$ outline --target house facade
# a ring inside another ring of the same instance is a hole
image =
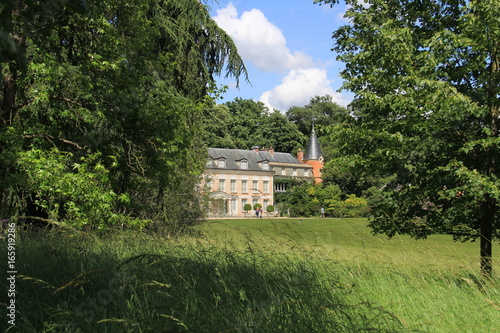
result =
[[[249,203],[252,207],[257,203],[261,205],[265,214],[269,205],[274,205],[274,192],[286,189],[275,189],[275,178],[313,178],[312,167],[301,163],[289,153],[275,152],[273,148],[252,147],[251,150],[208,148],[208,158],[204,175],[204,186],[210,191],[211,205],[210,214],[216,216],[232,216],[236,217],[247,216],[253,213],[253,210],[245,211],[245,205]]]
[[[245,210],[245,205],[249,204],[253,208],[255,204],[260,204],[264,213],[268,213],[266,208],[270,205],[276,206],[274,200],[274,194],[287,191],[286,182],[279,182],[283,179],[303,179],[312,180],[316,183],[321,182],[321,170],[323,166],[323,159],[320,147],[313,127],[306,151],[299,150],[296,158],[289,153],[275,152],[273,148],[262,148],[255,146],[250,150],[215,148],[208,148],[208,156],[202,184],[203,188],[210,193],[211,204],[209,215],[215,216],[236,217],[249,216],[253,215],[253,210]]]

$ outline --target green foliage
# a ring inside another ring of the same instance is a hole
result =
[[[499,1],[454,1],[428,0],[420,2],[396,1],[374,1],[368,6],[358,2],[348,0],[349,8],[345,14],[351,23],[334,31],[335,50],[347,65],[342,74],[345,81],[344,88],[355,92],[356,98],[352,105],[355,117],[351,125],[331,132],[332,139],[340,143],[339,149],[350,169],[360,168],[362,176],[373,172],[381,178],[395,177],[381,188],[382,193],[372,208],[372,226],[374,231],[388,234],[407,233],[419,238],[438,232],[452,232],[458,240],[480,240],[482,272],[491,274],[492,242],[500,237],[500,201],[498,157],[500,153],[498,142],[500,126],[500,109],[498,98],[500,91],[500,77],[499,54],[500,26],[497,15],[500,9]],[[318,1],[331,4],[338,1]]]
[[[266,207],[266,211],[270,213],[274,212],[274,207],[273,205],[269,205]]]
[[[368,212],[368,204],[366,198],[358,197],[354,194],[349,194],[345,200],[332,203],[329,207],[334,217],[363,217],[367,216]]]
[[[77,229],[89,228],[96,229],[103,229],[111,226],[126,225],[142,228],[146,225],[148,221],[138,221],[119,214],[114,213],[113,209],[118,203],[125,204],[131,199],[125,194],[118,195],[111,190],[108,177],[109,171],[99,162],[100,154],[93,154],[80,158],[79,163],[72,163],[72,154],[54,149],[43,151],[35,149],[21,152],[17,161],[19,169],[22,174],[24,181],[21,189],[26,193],[31,193],[30,201],[35,205],[42,215],[52,220],[64,222]]]
[[[256,210],[261,208],[263,206],[261,204],[257,203],[253,205],[253,210]]]
[[[248,203],[244,205],[244,210],[248,212],[248,211],[252,210],[252,205]]]
[[[210,147],[237,149],[249,149],[253,146],[266,147],[272,147],[277,151],[290,153],[304,147],[307,138],[299,131],[296,125],[287,120],[287,118],[277,110],[271,113],[266,108],[263,103],[237,98],[233,101],[227,102],[222,105],[208,105],[204,112],[204,127],[203,138],[206,145]]]
[[[195,0],[171,1],[69,1],[51,0],[43,3],[28,1],[8,1],[0,6],[0,71],[4,85],[0,92],[0,138],[1,144],[0,216],[32,213],[73,222],[76,226],[89,225],[103,227],[138,222],[177,225],[191,223],[202,216],[195,188],[203,168],[205,148],[201,139],[204,104],[214,104],[207,95],[215,89],[215,75],[246,76],[246,70],[231,39],[211,18],[206,6]],[[51,173],[50,166],[55,174],[45,179],[39,177]],[[72,190],[71,181],[80,186]]]
[[[301,217],[319,216],[322,207],[325,208],[326,214],[333,217],[363,217],[367,215],[368,211],[368,204],[366,199],[362,197],[358,197],[353,194],[344,194],[338,185],[332,185],[305,183],[301,183],[295,182],[294,186],[286,193],[275,193],[275,200],[281,207],[280,211],[290,211],[290,215],[294,217],[303,216]]]

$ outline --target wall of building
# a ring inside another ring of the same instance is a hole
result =
[[[252,206],[257,203],[261,205],[263,211],[267,211],[267,205],[274,205],[273,187],[274,189],[273,177],[268,175],[246,174],[235,174],[229,173],[216,173],[206,174],[206,184],[210,187],[210,191],[213,193],[220,191],[232,196],[219,200],[224,200],[224,203],[218,202],[217,205],[221,205],[225,207],[225,212],[217,208],[213,213],[227,216],[242,217],[253,213],[252,211],[248,212],[244,212],[244,205],[248,203]]]

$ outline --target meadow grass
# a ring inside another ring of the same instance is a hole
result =
[[[88,234],[54,231],[21,236],[17,244],[17,311],[16,326],[6,328],[8,332],[498,332],[500,327],[500,296],[498,280],[484,281],[477,277],[476,246],[452,242],[449,236],[439,235],[424,241],[414,241],[402,236],[389,240],[383,236],[372,236],[364,219],[327,220],[305,219],[300,223],[293,219],[282,220],[246,219],[242,220],[210,220],[193,228],[191,233],[176,237],[171,237],[133,232],[115,233],[99,236]],[[6,287],[2,281],[2,295],[6,294]]]
[[[347,300],[350,305],[367,303],[385,310],[399,320],[405,328],[428,332],[500,332],[500,289],[498,275],[500,267],[497,260],[494,265],[495,277],[488,281],[482,280],[479,274],[478,244],[454,242],[450,235],[434,235],[425,240],[414,240],[407,236],[397,236],[390,239],[383,235],[372,235],[365,219],[302,219],[265,219],[229,220],[210,220],[198,227],[210,241],[232,240],[233,244],[244,246],[250,241],[261,244],[270,251],[282,253],[299,253],[312,258],[320,258],[329,264],[328,268],[343,284],[353,286]]]

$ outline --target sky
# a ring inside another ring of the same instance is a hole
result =
[[[313,4],[313,0],[241,0],[225,1],[214,1],[211,7],[211,16],[224,31],[233,39],[249,73],[250,84],[240,77],[239,90],[234,79],[217,78],[218,84],[228,85],[228,89],[219,102],[231,101],[238,97],[263,102],[271,110],[275,109],[285,112],[292,106],[303,106],[309,103],[312,97],[317,96],[331,95],[334,101],[343,106],[347,106],[353,98],[352,94],[346,91],[338,92],[342,84],[340,73],[344,64],[336,60],[336,55],[331,49],[333,45],[332,32],[338,27],[348,23],[343,17],[345,6],[339,5],[333,8]]]

